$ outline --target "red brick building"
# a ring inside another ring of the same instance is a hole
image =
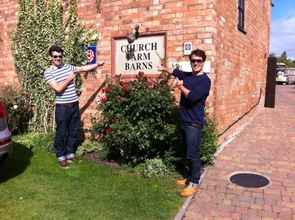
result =
[[[81,108],[87,103],[87,110],[83,116],[87,118],[94,110],[95,103],[89,101],[89,97],[95,92],[106,75],[114,72],[115,61],[114,56],[114,39],[125,36],[130,32],[132,24],[140,24],[140,34],[165,34],[165,58],[168,64],[182,61],[187,59],[183,52],[183,46],[185,42],[190,42],[193,48],[200,48],[205,50],[208,56],[209,75],[213,82],[208,104],[210,113],[216,117],[221,132],[239,118],[256,104],[260,96],[260,91],[264,92],[266,77],[267,60],[269,51],[269,39],[271,0],[144,0],[79,0],[78,11],[79,16],[87,28],[96,29],[101,36],[97,44],[97,59],[105,62],[105,66],[97,79],[91,78],[85,80],[83,94],[81,98]],[[10,50],[10,33],[15,30],[18,7],[18,0],[0,0],[0,87],[4,82],[11,83],[17,82],[12,54]],[[68,2],[64,1],[66,8]]]

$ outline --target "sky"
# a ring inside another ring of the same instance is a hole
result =
[[[274,7],[272,9],[271,35],[270,46],[270,52],[280,56],[283,51],[286,51],[289,58],[295,59],[295,0],[273,0]]]

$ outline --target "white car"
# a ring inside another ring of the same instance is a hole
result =
[[[282,84],[284,85],[289,84],[288,75],[287,77],[283,71],[278,71],[277,74],[276,79],[276,83],[278,84]]]
[[[8,116],[4,103],[3,104],[0,100],[0,161],[4,160],[8,155],[11,150],[11,144],[12,142],[11,137],[11,133],[8,127],[7,120]]]

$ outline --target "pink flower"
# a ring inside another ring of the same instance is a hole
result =
[[[108,134],[112,132],[112,128],[109,127],[105,129],[105,133]]]
[[[100,133],[95,135],[95,140],[101,140],[103,138],[103,134]]]
[[[104,91],[98,95],[97,99],[97,103],[99,104],[103,104],[107,102],[107,97],[105,92]]]
[[[122,89],[125,94],[129,92],[129,88],[128,83],[123,83],[122,85]]]
[[[105,93],[110,93],[112,91],[112,87],[111,86],[107,86],[104,90]]]

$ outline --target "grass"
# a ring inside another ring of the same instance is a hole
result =
[[[40,219],[45,220],[50,219],[59,220],[74,219],[93,220],[125,220],[144,220],[173,219],[180,207],[183,201],[177,194],[177,189],[174,184],[174,180],[168,177],[159,179],[146,179],[131,172],[125,169],[108,167],[103,165],[98,165],[91,161],[81,160],[76,162],[67,170],[63,170],[58,167],[55,156],[47,151],[47,147],[50,137],[45,138],[41,135],[28,135],[17,137],[14,141],[14,150],[10,157],[5,163],[0,165],[0,220],[25,219]]]

